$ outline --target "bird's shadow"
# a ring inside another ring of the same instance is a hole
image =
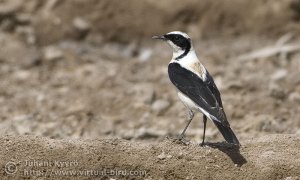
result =
[[[219,142],[217,143],[205,143],[205,145],[215,149],[217,149],[221,151],[227,155],[231,159],[233,163],[238,165],[239,167],[246,163],[247,163],[247,161],[244,156],[240,153],[240,146],[226,143],[227,142]]]

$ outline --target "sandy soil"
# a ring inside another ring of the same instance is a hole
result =
[[[277,2],[260,0],[252,1],[229,0],[223,1],[204,1],[200,4],[193,0],[177,3],[167,0],[160,3],[150,0],[143,1],[131,0],[126,2],[89,0],[63,1],[51,0],[47,1],[29,0],[25,3],[21,0],[2,0],[0,8],[0,138],[4,145],[0,148],[1,164],[3,168],[0,174],[1,178],[15,178],[5,173],[5,164],[10,161],[16,163],[19,169],[24,170],[24,161],[41,159],[51,161],[57,158],[69,161],[76,157],[80,164],[74,169],[103,168],[112,168],[146,170],[148,179],[197,178],[218,179],[223,176],[241,179],[237,177],[265,179],[299,179],[299,166],[300,106],[300,57],[299,50],[277,52],[269,56],[264,56],[245,58],[248,53],[267,47],[272,48],[300,44],[299,31],[300,3],[294,0]],[[168,78],[167,65],[171,56],[171,51],[167,45],[151,40],[150,36],[168,32],[174,30],[184,30],[192,36],[196,50],[203,63],[211,73],[221,92],[226,112],[232,127],[243,145],[240,150],[241,154],[247,162],[241,164],[242,158],[235,150],[221,143],[223,139],[212,123],[208,123],[206,140],[218,148],[202,148],[195,145],[201,141],[203,128],[201,114],[196,115],[187,132],[187,137],[192,143],[186,146],[176,143],[175,139],[186,123],[186,113],[183,105],[179,102],[175,91]],[[26,177],[18,172],[17,177],[34,178],[30,176]]]
[[[184,145],[173,139],[167,138],[159,143],[151,143],[143,141],[137,142],[131,142],[126,140],[116,139],[111,140],[107,139],[71,140],[56,140],[33,136],[4,136],[0,138],[1,145],[1,150],[5,155],[2,154],[0,163],[8,172],[13,173],[7,177],[20,178],[34,178],[65,179],[78,178],[86,179],[101,178],[152,179],[271,179],[299,179],[300,166],[300,156],[298,151],[300,147],[300,140],[299,136],[293,135],[270,135],[259,138],[245,141],[243,146],[240,149],[220,143],[213,143],[208,146],[202,147],[196,144]],[[124,173],[132,171],[136,175],[107,175],[112,170],[124,171]],[[79,174],[66,176],[62,176],[59,172],[75,172]]]

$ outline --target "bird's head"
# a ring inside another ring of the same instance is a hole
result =
[[[192,47],[191,39],[186,33],[178,31],[172,31],[174,32],[170,32],[164,35],[158,36],[154,36],[151,38],[155,39],[159,39],[165,41],[170,45],[173,50],[173,57],[180,59],[181,58],[188,54],[193,48]],[[179,56],[183,55],[182,56],[182,57]]]

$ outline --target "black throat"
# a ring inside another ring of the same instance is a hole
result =
[[[181,34],[178,34],[174,33],[176,34],[168,34],[164,35],[165,39],[169,40],[170,41],[175,45],[180,48],[182,48],[180,49],[185,51],[182,54],[175,58],[175,60],[177,60],[181,59],[186,56],[189,52],[191,48],[191,42],[190,38],[185,37]]]
[[[184,52],[182,54],[175,58],[175,60],[179,60],[186,56],[189,52],[191,48],[191,44],[189,43],[188,43],[185,48]]]

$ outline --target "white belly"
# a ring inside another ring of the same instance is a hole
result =
[[[189,98],[187,96],[180,92],[178,92],[178,96],[179,98],[185,106],[191,110],[195,111],[199,111],[199,107]]]
[[[209,113],[200,107],[196,104],[189,98],[187,96],[180,92],[178,92],[178,96],[179,98],[185,106],[191,110],[195,113],[198,111],[199,111],[205,115],[210,119],[211,119],[211,117]]]

